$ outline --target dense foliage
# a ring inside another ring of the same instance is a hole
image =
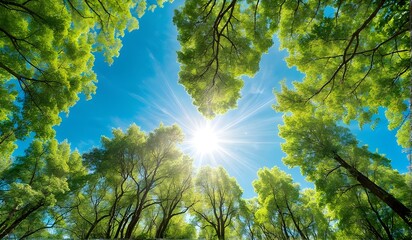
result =
[[[111,137],[102,137],[101,146],[81,155],[76,151],[71,151],[68,142],[34,140],[23,157],[18,157],[2,175],[0,183],[2,190],[0,197],[0,237],[33,238],[57,237],[92,238],[132,238],[136,239],[161,238],[251,239],[367,239],[406,239],[411,236],[411,229],[408,224],[391,205],[357,179],[351,177],[352,172],[337,163],[327,151],[331,146],[318,155],[304,156],[317,149],[305,149],[304,142],[307,138],[300,136],[292,146],[284,145],[286,154],[295,147],[301,148],[301,155],[284,159],[287,164],[294,165],[307,158],[309,162],[303,170],[315,184],[315,189],[301,189],[291,176],[277,168],[258,170],[258,178],[252,183],[258,198],[242,199],[242,190],[237,183],[222,167],[214,168],[207,166],[194,170],[190,157],[183,154],[177,145],[184,139],[178,126],[160,126],[151,133],[143,133],[137,125],[132,125],[125,131],[114,129]],[[348,135],[348,145],[341,145],[345,150],[336,152],[369,177],[371,181],[388,190],[389,197],[411,206],[412,193],[406,183],[409,175],[402,175],[392,169],[386,158],[349,144],[352,136]],[[334,136],[330,133],[316,138]],[[288,134],[288,129],[282,129],[282,134]],[[330,139],[325,143],[334,144]],[[350,157],[356,153],[358,158]]]
[[[178,38],[183,48],[178,53],[178,60],[182,65],[179,80],[194,99],[194,103],[205,116],[214,116],[236,106],[236,101],[240,96],[240,90],[242,86],[241,75],[252,75],[257,72],[260,57],[272,44],[272,38],[276,32],[281,47],[290,53],[286,60],[289,66],[296,66],[305,76],[302,82],[295,82],[293,90],[285,86],[278,98],[280,111],[305,111],[305,104],[309,102],[324,106],[335,119],[348,123],[352,120],[357,120],[360,125],[377,120],[374,116],[378,114],[379,108],[384,108],[390,130],[398,129],[398,143],[406,148],[410,147],[410,122],[407,102],[410,95],[410,58],[409,1],[380,0],[360,1],[297,1],[293,0],[271,1],[267,0],[251,1],[188,0],[181,9],[177,10],[174,21],[179,29]]]
[[[122,44],[120,38],[127,32],[138,28],[138,18],[142,16],[151,2],[130,0],[121,1],[105,0],[70,0],[30,1],[17,0],[7,1],[1,0],[0,5],[0,107],[0,164],[3,165],[16,147],[15,141],[24,139],[30,134],[42,139],[51,139],[54,135],[53,126],[60,123],[59,113],[63,112],[68,113],[70,108],[78,101],[80,93],[90,99],[96,88],[97,77],[93,70],[94,58],[93,52],[101,51],[109,64],[113,63],[113,58],[118,56]],[[165,1],[158,0],[157,4],[162,5]]]
[[[138,28],[138,20],[146,10],[161,6],[165,1],[127,0],[59,0],[48,1],[0,0],[0,238],[124,238],[142,239],[159,238],[192,239],[196,238],[217,239],[412,239],[412,176],[395,171],[386,157],[361,146],[349,129],[349,124],[356,122],[361,126],[370,123],[372,127],[379,123],[378,112],[384,109],[390,130],[397,130],[398,144],[407,149],[411,147],[410,96],[410,5],[404,0],[335,1],[265,0],[187,0],[175,13],[174,21],[181,46],[178,56],[181,67],[179,78],[201,113],[209,118],[235,107],[243,85],[242,75],[252,76],[258,71],[260,58],[272,45],[274,34],[279,38],[280,46],[288,51],[287,63],[305,74],[304,79],[291,84],[283,83],[281,91],[277,93],[275,110],[284,113],[283,125],[279,126],[279,136],[285,139],[281,149],[287,154],[282,160],[288,167],[300,167],[303,175],[315,185],[314,189],[301,189],[290,176],[277,167],[260,169],[253,184],[257,197],[252,199],[242,199],[242,189],[224,168],[203,167],[194,169],[191,157],[184,154],[178,145],[185,139],[179,126],[161,126],[148,134],[133,124],[126,130],[114,129],[111,137],[102,137],[101,145],[82,154],[72,150],[69,143],[55,140],[53,127],[61,121],[59,113],[68,112],[82,94],[88,99],[96,90],[97,75],[93,72],[94,53],[102,52],[109,65],[119,53],[124,32]],[[31,143],[22,156],[12,156],[17,140],[29,139]]]

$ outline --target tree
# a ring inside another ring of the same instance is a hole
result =
[[[329,208],[324,205],[319,196],[319,192],[315,189],[307,188],[300,191],[300,201],[302,205],[300,210],[303,214],[299,216],[304,219],[301,221],[307,224],[305,230],[307,234],[315,239],[339,239],[336,234],[337,230],[334,224],[338,219],[333,217],[333,211],[334,209],[331,205]]]
[[[145,0],[141,1],[129,0],[125,1],[101,0],[25,1],[12,1],[0,0],[0,7],[0,107],[0,155],[2,162],[10,156],[15,148],[14,141],[23,139],[31,133],[41,139],[47,139],[53,137],[54,133],[52,127],[61,121],[59,114],[63,112],[68,113],[70,108],[78,101],[80,93],[84,95],[89,99],[96,89],[95,83],[98,79],[92,69],[94,62],[94,52],[101,51],[109,64],[113,63],[113,58],[118,56],[121,45],[120,38],[124,36],[125,30],[130,31],[139,27],[137,17],[141,17],[145,12],[147,4]],[[156,1],[161,6],[165,1]]]
[[[207,117],[212,117],[216,114],[221,114],[236,106],[236,102],[240,95],[240,91],[243,86],[243,81],[239,78],[243,75],[253,76],[259,68],[259,60],[262,53],[266,51],[272,43],[272,34],[261,19],[254,23],[253,12],[249,8],[243,10],[243,1],[190,0],[185,2],[184,6],[175,12],[174,22],[177,26],[179,33],[178,38],[182,47],[178,54],[178,60],[182,64],[179,76],[179,82],[184,85],[185,89],[192,97],[200,112]]]
[[[170,237],[168,238],[179,239],[197,239],[197,230],[194,224],[192,224],[186,220],[187,215],[178,215],[175,217],[173,217],[169,223],[169,226],[166,235]]]
[[[313,204],[310,209],[306,207],[309,202],[305,195],[300,193],[299,185],[293,182],[292,177],[276,167],[271,169],[263,168],[258,171],[258,179],[252,183],[258,196],[260,207],[255,214],[257,222],[262,225],[263,231],[267,239],[287,239],[291,238],[308,239],[316,238],[325,239],[334,239],[333,232],[328,224],[319,207]]]
[[[359,147],[355,138],[340,126],[356,120],[360,126],[372,122],[372,128],[379,122],[379,108],[384,108],[389,130],[398,129],[397,137],[399,145],[405,148],[411,148],[410,105],[407,104],[410,96],[410,65],[409,6],[407,1],[382,0],[357,2],[353,1],[294,1],[290,0],[274,1],[263,0],[255,1],[228,1],[206,0],[204,1],[186,1],[184,7],[177,11],[174,19],[179,31],[178,37],[182,47],[178,57],[182,65],[179,77],[201,112],[208,117],[223,112],[235,106],[241,83],[238,76],[254,74],[261,54],[271,45],[271,37],[276,34],[280,41],[280,46],[288,51],[287,63],[305,74],[303,81],[293,83],[293,89],[284,82],[281,92],[277,93],[277,103],[276,110],[285,113],[285,125],[281,129],[280,135],[286,139],[283,149],[288,155],[283,161],[290,166],[300,166],[304,174],[314,181],[322,178],[315,169],[344,170],[349,177],[356,181],[370,194],[379,199],[403,219],[404,223],[411,226],[411,207],[393,195],[392,187],[396,185],[392,181],[375,183],[368,174],[372,170],[365,167],[372,162],[390,168],[387,160],[376,154],[370,153],[366,147]],[[235,50],[244,43],[249,47],[241,47],[245,50],[240,54]],[[262,41],[264,47],[256,47],[257,39]],[[364,204],[367,196],[363,195],[360,204]],[[192,37],[189,33],[189,29],[196,29]],[[368,211],[373,211],[372,200]],[[404,191],[400,184],[397,191]],[[250,67],[239,67],[246,63]],[[232,65],[225,64],[229,60]],[[362,162],[362,167],[357,166]]]
[[[305,4],[288,13],[293,13],[292,21],[281,22],[279,33],[282,47],[287,48],[290,54],[287,60],[289,65],[294,65],[305,74],[303,82],[293,82],[293,88],[288,87],[285,82],[282,86],[282,91],[276,94],[277,100],[276,110],[285,113],[284,126],[280,127],[280,134],[287,142],[281,147],[288,155],[283,161],[290,166],[300,166],[303,172],[330,200],[344,192],[347,202],[337,209],[341,223],[348,219],[349,208],[363,211],[351,216],[352,226],[357,229],[354,222],[363,222],[361,233],[364,237],[373,235],[377,238],[396,238],[395,229],[402,229],[400,235],[407,234],[408,230],[405,224],[411,226],[411,206],[408,199],[395,193],[405,191],[405,179],[390,168],[389,160],[375,153],[368,151],[367,146],[360,147],[352,134],[342,126],[356,120],[360,126],[373,121],[372,128],[378,123],[378,109],[384,108],[390,131],[398,127],[398,144],[406,148],[410,147],[410,126],[407,102],[409,97],[410,59],[410,47],[408,33],[408,5],[406,1],[370,1],[359,3],[335,1],[316,4]],[[391,219],[394,212],[405,222],[399,224],[399,219],[395,217],[397,223],[391,226],[384,223],[384,218]],[[378,178],[374,178],[375,174],[385,174],[396,177],[382,181]],[[322,191],[322,186],[330,186]],[[355,14],[361,17],[354,19]],[[375,165],[376,169],[368,168]],[[398,182],[393,179],[403,179]]]
[[[72,202],[73,208],[67,218],[66,226],[62,226],[62,228],[68,229],[70,236],[74,236],[77,238],[86,239],[93,238],[105,235],[104,221],[110,217],[111,210],[113,209],[112,204],[114,197],[115,201],[120,199],[115,188],[113,195],[109,194],[113,185],[108,185],[104,178],[91,175],[88,175],[86,184],[83,186],[82,191],[73,196]]]
[[[197,217],[202,229],[210,230],[214,232],[213,237],[217,237],[217,239],[221,240],[225,239],[225,234],[237,216],[239,211],[239,206],[241,199],[242,191],[233,177],[230,177],[223,167],[213,168],[207,166],[199,169],[196,177],[195,186],[195,190],[198,198],[193,210]]]
[[[283,112],[301,108],[308,102],[327,106],[330,115],[347,123],[351,120],[356,120],[362,125],[373,120],[380,107],[385,108],[390,130],[398,129],[398,143],[406,148],[410,147],[410,123],[407,103],[410,95],[410,67],[409,6],[408,1],[387,0],[351,1],[340,1],[336,0],[324,1],[313,0],[305,1],[286,0],[230,1],[205,0],[201,1],[186,1],[184,7],[176,12],[174,21],[178,28],[179,33],[178,38],[182,47],[178,54],[178,60],[182,64],[179,79],[204,115],[213,116],[217,113],[222,113],[235,106],[242,86],[241,75],[253,75],[257,70],[260,57],[272,43],[271,39],[275,32],[280,41],[280,47],[288,50],[289,55],[286,59],[289,66],[294,66],[305,75],[303,82],[296,82],[294,91],[288,89],[284,85],[283,94],[278,95],[278,100],[283,102],[279,110]]]
[[[385,239],[406,239],[410,238],[411,231],[408,231],[401,219],[383,202],[364,188],[349,179],[343,178],[344,172],[338,170],[327,177],[331,183],[333,182],[334,186],[326,186],[319,190],[319,201],[326,205],[331,211],[331,215],[337,220],[336,225],[338,230],[336,234],[338,239],[360,239],[364,238]],[[378,176],[383,173],[378,170],[375,174]],[[396,177],[395,175],[386,173],[389,176]],[[397,181],[405,179],[401,178]]]
[[[194,203],[192,198],[193,192],[192,167],[193,167],[191,159],[186,157],[179,159],[172,165],[168,168],[169,176],[166,180],[154,190],[154,194],[158,200],[158,210],[160,213],[160,220],[157,226],[155,238],[163,238],[167,237],[167,233],[172,219],[179,215],[185,214]],[[176,236],[170,235],[171,238]]]
[[[9,168],[1,174],[0,183],[1,188],[0,197],[0,238],[3,238],[12,233],[18,237],[28,237],[35,233],[39,234],[43,230],[53,227],[57,222],[62,221],[63,216],[57,209],[64,206],[64,201],[71,193],[76,191],[74,182],[86,173],[81,161],[81,156],[77,151],[71,152],[70,146],[67,142],[59,143],[55,140],[43,142],[39,140],[34,140],[23,157],[18,157]]]
[[[310,111],[305,114],[284,116],[285,125],[279,127],[280,133],[278,134],[286,140],[282,145],[282,150],[288,155],[283,158],[284,163],[292,167],[297,166],[301,167],[302,173],[307,176],[310,181],[314,181],[317,186],[321,187],[328,175],[338,169],[344,169],[346,176],[341,176],[341,178],[349,177],[353,181],[363,187],[369,194],[373,195],[379,199],[389,207],[412,229],[411,215],[412,216],[411,208],[400,201],[394,194],[398,191],[404,192],[407,185],[404,177],[400,182],[394,182],[394,179],[384,179],[388,181],[379,184],[369,176],[374,176],[371,166],[378,168],[386,169],[385,174],[389,174],[400,175],[391,169],[389,160],[379,154],[369,152],[367,146],[359,147],[355,137],[344,127],[336,125],[331,116],[320,113],[319,107],[315,113]]]
[[[300,108],[304,111],[303,105],[309,101],[317,105],[323,105],[328,110],[327,114],[334,116],[334,119],[348,123],[352,120],[357,120],[360,126],[373,120],[373,116],[377,115],[379,108],[383,107],[389,123],[388,128],[391,130],[398,129],[398,143],[405,148],[410,147],[410,123],[408,118],[410,110],[406,104],[410,96],[410,61],[409,14],[409,5],[407,1],[378,0],[380,1],[348,2],[336,1],[307,4],[302,4],[294,13],[292,21],[284,22],[280,27],[281,47],[288,49],[290,55],[287,59],[288,64],[295,66],[306,75],[303,81],[294,83],[295,92],[291,93],[284,86],[283,93],[278,95],[279,111],[294,111]]]
[[[183,139],[183,135],[179,127],[175,125],[169,127],[161,125],[151,133],[145,135],[136,124],[132,124],[125,133],[120,129],[114,129],[112,138],[102,137],[102,147],[95,149],[84,155],[85,162],[92,174],[91,178],[79,197],[78,209],[72,211],[74,224],[72,225],[75,229],[79,223],[88,227],[77,235],[82,238],[128,238],[137,237],[136,229],[146,229],[141,233],[150,233],[156,226],[157,218],[161,217],[159,234],[165,234],[170,220],[175,216],[186,211],[182,205],[182,196],[190,187],[190,178],[185,178],[185,171],[191,171],[191,160],[176,147]],[[156,209],[156,205],[165,210],[162,216]],[[140,221],[145,219],[149,228],[138,226],[144,221]],[[171,190],[168,192],[158,192],[163,190]]]
[[[87,184],[83,189],[82,193],[78,198],[79,203],[77,211],[73,212],[74,218],[74,227],[76,231],[81,228],[75,228],[77,224],[89,227],[82,233],[80,233],[82,238],[99,238],[124,237],[124,232],[127,225],[127,219],[132,209],[136,191],[132,180],[132,176],[137,170],[137,164],[138,152],[141,152],[147,139],[146,135],[140,130],[138,126],[133,124],[128,128],[126,133],[119,129],[112,130],[113,138],[101,137],[102,147],[93,149],[92,151],[83,155],[86,165],[92,173]]]
[[[263,239],[264,237],[263,226],[256,220],[255,214],[260,206],[257,197],[249,199],[242,199],[240,206],[239,219],[239,228],[240,235],[247,239],[255,240],[256,239]]]
[[[180,128],[176,125],[169,127],[165,127],[162,125],[152,133],[150,133],[146,142],[146,146],[141,155],[137,155],[137,170],[136,174],[131,176],[133,181],[135,184],[136,194],[135,205],[130,218],[125,234],[126,239],[132,236],[134,228],[138,222],[141,212],[147,207],[152,205],[156,202],[148,197],[150,191],[157,185],[164,181],[169,174],[167,171],[168,166],[174,161],[177,160],[183,156],[182,152],[177,148],[177,144],[183,141],[183,135]]]

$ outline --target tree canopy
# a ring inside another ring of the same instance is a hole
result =
[[[294,66],[305,75],[302,81],[283,83],[281,91],[276,93],[276,111],[284,112],[284,125],[280,127],[280,136],[286,140],[281,149],[288,155],[282,160],[286,165],[300,167],[303,174],[321,190],[330,175],[337,172],[344,175],[335,179],[342,181],[348,178],[349,182],[342,184],[342,188],[356,186],[364,190],[356,192],[360,205],[367,198],[369,211],[374,212],[380,223],[376,225],[367,219],[368,227],[377,238],[394,238],[393,229],[382,223],[386,210],[379,210],[377,206],[388,207],[402,219],[403,223],[411,227],[411,208],[407,198],[396,196],[396,192],[408,189],[405,176],[398,175],[399,182],[381,182],[369,175],[382,171],[387,175],[398,174],[391,169],[389,161],[379,154],[371,153],[366,146],[359,146],[359,142],[343,125],[349,125],[354,119],[361,127],[370,122],[373,129],[379,122],[379,112],[382,108],[388,121],[388,130],[397,130],[398,144],[407,149],[411,147],[410,104],[410,53],[409,6],[407,1],[364,1],[360,2],[346,1],[220,1],[186,1],[184,6],[176,12],[175,22],[179,31],[178,38],[182,46],[178,56],[181,66],[179,80],[193,97],[194,103],[205,116],[212,117],[233,107],[241,88],[236,84],[226,84],[227,80],[222,77],[224,72],[242,84],[241,76],[254,74],[258,70],[257,65],[261,55],[271,46],[274,33],[279,40],[281,49],[286,49],[289,54],[286,60],[289,66]],[[219,65],[229,58],[234,66]],[[254,40],[261,41],[263,47],[258,46]],[[246,52],[236,52],[238,46]],[[304,232],[296,230],[304,239]],[[243,47],[244,41],[249,46]],[[370,169],[374,164],[377,169]],[[282,232],[288,237],[287,231]],[[188,14],[194,11],[195,15]]]
[[[364,188],[364,191],[373,195],[379,199],[396,213],[410,228],[412,224],[410,220],[412,213],[410,206],[410,200],[405,196],[395,196],[399,193],[403,192],[408,188],[405,175],[401,175],[390,166],[390,161],[382,155],[375,153],[371,153],[366,146],[360,147],[354,136],[344,127],[336,125],[327,115],[308,112],[305,114],[285,116],[284,119],[285,124],[280,127],[279,135],[287,141],[282,144],[282,150],[288,155],[282,159],[284,163],[290,166],[299,166],[303,174],[307,176],[310,181],[313,181],[320,191],[325,190],[322,188],[330,185],[329,181],[335,173],[341,175],[334,180],[347,182],[344,184],[335,182],[332,186],[335,195],[338,190],[337,186],[341,185],[341,191],[345,191],[345,187],[349,189],[353,187]],[[391,175],[391,180],[387,179],[380,183],[380,179],[375,177],[377,174],[387,176]]]
[[[350,1],[296,1],[292,0],[272,1],[263,0],[259,1],[225,1],[207,0],[201,1],[189,0],[177,11],[174,19],[179,31],[178,38],[183,48],[178,53],[178,61],[182,64],[179,80],[185,87],[202,113],[206,116],[212,117],[236,106],[242,84],[241,75],[252,75],[256,73],[261,55],[271,46],[274,33],[279,39],[281,49],[286,49],[290,55],[285,59],[290,66],[296,66],[305,76],[302,82],[295,82],[293,90],[284,85],[282,91],[277,97],[280,111],[305,111],[305,105],[309,102],[326,107],[334,118],[348,123],[352,120],[357,120],[361,126],[372,121],[379,121],[376,117],[380,108],[384,108],[390,130],[398,129],[398,143],[406,148],[410,147],[410,122],[407,102],[410,95],[410,58],[409,6],[407,1],[375,0],[358,2]]]
[[[412,233],[408,222],[412,196],[408,183],[411,175],[401,175],[390,167],[388,158],[375,153],[371,153],[364,147],[358,147],[354,138],[345,128],[334,125],[332,121],[316,119],[309,112],[306,117],[285,116],[285,126],[281,126],[281,136],[287,140],[282,146],[287,156],[282,160],[290,166],[300,166],[309,180],[315,183],[315,188],[301,190],[291,177],[277,167],[259,169],[257,178],[253,183],[257,197],[253,199],[242,199],[242,191],[235,178],[231,177],[224,168],[201,167],[197,170],[193,168],[191,159],[178,149],[178,144],[184,138],[178,126],[160,126],[150,133],[145,133],[136,125],[131,125],[126,131],[114,129],[111,137],[101,137],[102,145],[82,155],[72,150],[67,142],[59,143],[55,140],[35,140],[23,156],[17,158],[1,174],[0,210],[1,224],[1,237],[38,238],[70,236],[80,238],[154,238],[158,237],[224,239],[235,237],[241,239],[280,239],[295,238],[346,239],[361,238],[392,239],[407,239]],[[299,126],[300,131],[290,129],[290,125]]]
[[[258,179],[254,181],[253,185],[257,194],[260,208],[255,213],[258,224],[262,226],[264,236],[268,239],[287,239],[291,238],[308,239],[332,239],[335,237],[328,219],[322,212],[326,212],[326,210],[321,208],[315,204],[311,204],[311,198],[315,196],[308,195],[315,193],[309,190],[301,193],[298,184],[294,183],[292,177],[276,167],[269,169],[265,168],[258,171]]]
[[[102,0],[22,1],[0,1],[0,54],[0,155],[3,165],[4,159],[8,158],[15,148],[15,141],[23,139],[31,133],[42,139],[48,139],[54,136],[53,126],[61,122],[59,115],[62,112],[68,113],[70,108],[79,100],[80,94],[90,99],[96,88],[97,77],[93,70],[95,52],[102,52],[107,62],[111,64],[114,58],[119,56],[119,51],[122,45],[121,40],[126,31],[131,31],[138,28],[138,18],[142,16],[148,7],[152,9],[156,6],[149,2],[132,0],[122,1]],[[159,0],[156,4],[160,6],[166,1]]]
[[[161,125],[147,133],[136,124],[112,130],[111,135],[101,137],[101,144],[83,152],[73,150],[69,142],[56,140],[54,127],[61,122],[61,114],[68,113],[80,98],[90,99],[96,91],[97,76],[93,69],[96,54],[101,54],[109,65],[118,57],[124,34],[139,28],[139,20],[146,12],[174,0],[56,0],[44,1],[22,0],[0,0],[0,238],[106,238],[144,239],[163,238],[186,239],[204,238],[212,239],[412,239],[412,175],[400,173],[392,167],[390,159],[362,144],[351,131],[354,125],[376,127],[383,113],[388,121],[387,129],[397,131],[397,144],[406,149],[411,149],[411,5],[405,0],[368,0],[364,1],[316,0],[186,0],[175,12],[173,21],[176,26],[181,47],[177,54],[180,65],[179,80],[204,116],[210,118],[236,107],[243,85],[243,78],[258,73],[261,56],[279,39],[279,48],[287,50],[286,62],[304,74],[301,80],[280,82],[281,90],[275,93],[276,103],[273,108],[284,115],[279,129],[284,165],[298,168],[314,188],[303,188],[278,166],[259,169],[252,184],[256,194],[253,199],[243,199],[243,189],[224,167],[194,166],[193,159],[182,150],[183,130],[177,125]],[[13,154],[18,141],[28,140],[29,147],[17,156]]]
[[[245,75],[253,76],[258,71],[260,57],[272,44],[272,34],[264,19],[253,17],[255,12],[249,8],[243,9],[242,3],[237,1],[221,1],[203,0],[201,1],[186,1],[183,7],[175,12],[174,21],[179,31],[178,38],[182,47],[178,54],[178,59],[181,64],[181,69],[179,75],[179,82],[183,84],[201,113],[208,117],[212,117],[225,112],[229,109],[235,107],[243,84],[240,76]]]
[[[229,176],[225,169],[221,167],[217,168],[213,168],[206,166],[199,170],[196,181],[195,181],[198,199],[196,205],[192,208],[197,217],[200,227],[204,230],[203,233],[208,239],[215,238],[222,240],[228,235],[228,231],[233,225],[239,213],[242,191],[234,178]]]
[[[64,211],[64,201],[73,193],[77,191],[76,184],[86,174],[86,170],[82,165],[81,155],[77,151],[71,152],[70,146],[67,142],[59,143],[55,140],[43,142],[39,140],[35,140],[26,151],[25,156],[18,157],[8,169],[1,173],[0,188],[1,186],[0,201],[0,237],[4,238],[11,233],[20,238],[27,237],[41,230],[47,229],[52,227],[62,220]],[[41,236],[45,237],[48,235],[40,235]]]

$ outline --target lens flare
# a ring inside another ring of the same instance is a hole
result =
[[[193,146],[196,150],[198,152],[202,154],[210,154],[217,150],[219,144],[218,137],[216,132],[209,124],[198,129],[194,131],[192,142]]]

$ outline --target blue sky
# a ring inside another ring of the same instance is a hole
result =
[[[112,66],[108,66],[101,55],[97,54],[94,69],[98,76],[97,92],[89,102],[83,98],[71,109],[68,116],[62,114],[63,122],[56,128],[58,141],[67,139],[73,148],[83,152],[100,145],[101,135],[110,136],[112,128],[126,129],[130,124],[135,123],[148,133],[157,127],[161,122],[167,125],[178,123],[185,133],[187,139],[191,138],[194,129],[206,122],[193,105],[190,97],[178,83],[179,64],[177,63],[176,52],[179,48],[176,29],[172,22],[173,10],[179,3],[175,2],[153,12],[147,12],[140,21],[140,29],[128,34],[123,39],[123,47],[120,54]],[[238,103],[238,108],[214,119],[210,124],[220,131],[219,136],[222,141],[220,153],[202,156],[196,154],[187,141],[182,144],[182,149],[194,157],[196,167],[204,164],[223,165],[231,175],[235,177],[244,191],[244,198],[255,197],[251,183],[257,176],[257,170],[265,166],[270,168],[276,166],[289,173],[304,187],[311,187],[300,174],[299,169],[289,169],[280,161],[284,154],[280,149],[280,144],[283,140],[278,137],[277,125],[282,123],[281,114],[276,113],[272,108],[274,101],[273,90],[279,89],[281,80],[299,80],[304,76],[293,68],[289,70],[284,61],[286,51],[278,52],[279,45],[275,43],[268,53],[263,56],[258,74],[252,79],[246,78],[242,96]],[[393,166],[401,172],[406,172],[408,162],[401,148],[396,145],[395,132],[387,132],[384,120],[374,131],[366,127],[362,130],[352,127],[361,144],[368,144],[371,150],[378,149],[393,161]]]

